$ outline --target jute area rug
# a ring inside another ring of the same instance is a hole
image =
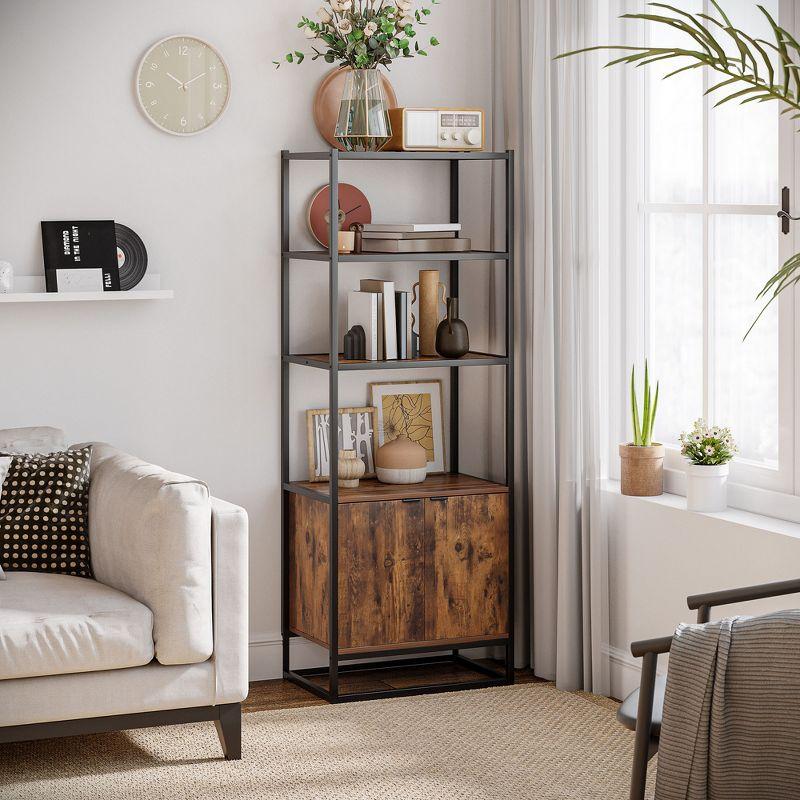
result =
[[[247,714],[244,719],[243,761],[223,761],[212,723],[0,746],[0,799],[5,800],[339,800],[600,800],[604,798],[623,800],[628,797],[633,735],[615,723],[615,704],[585,695],[560,693],[552,685],[543,683],[459,693]]]

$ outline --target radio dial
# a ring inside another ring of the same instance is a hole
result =
[[[481,130],[477,128],[473,128],[468,131],[465,136],[468,143],[473,146],[477,146],[481,144]]]
[[[455,130],[452,134],[452,139],[455,141],[459,141],[459,133],[456,131]]]
[[[441,140],[443,141],[447,141],[448,139],[448,135],[446,132],[442,132],[441,135]]]

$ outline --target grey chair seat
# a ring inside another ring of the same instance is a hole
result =
[[[657,740],[660,736],[663,716],[664,700],[666,683],[666,676],[658,676],[655,683],[655,688],[652,721],[650,735]],[[630,730],[635,731],[636,727],[639,697],[639,689],[635,689],[624,701],[617,712],[617,719],[622,725]]]

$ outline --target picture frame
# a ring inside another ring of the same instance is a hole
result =
[[[376,409],[372,407],[339,408],[339,450],[351,449],[358,451],[366,469],[365,478],[375,477],[376,427]],[[315,409],[307,411],[307,424],[309,479],[311,483],[330,482],[329,430],[330,420],[330,409]]]
[[[421,444],[428,453],[428,475],[446,473],[446,459],[444,421],[443,382],[439,379],[424,381],[406,381],[368,384],[371,405],[376,409],[377,447],[402,435]]]

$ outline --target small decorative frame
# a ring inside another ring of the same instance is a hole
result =
[[[343,408],[339,410],[339,450],[356,450],[366,467],[365,478],[375,477],[375,431],[376,409],[371,406],[361,408]],[[307,410],[309,481],[313,483],[330,482],[329,428],[330,424],[330,409]]]
[[[376,409],[377,417],[378,447],[402,435],[424,446],[428,454],[428,474],[441,474],[446,472],[445,453],[443,391],[441,380],[411,381],[369,384],[370,401]]]

